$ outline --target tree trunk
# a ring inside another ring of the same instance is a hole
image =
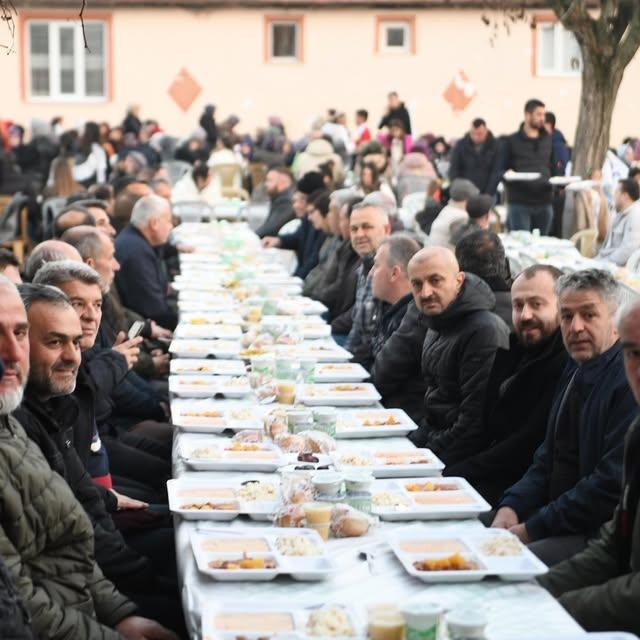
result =
[[[573,174],[588,178],[594,170],[602,168],[610,142],[610,131],[613,112],[618,92],[626,66],[615,56],[604,56],[599,52],[594,52],[582,45],[583,69],[579,114],[572,159]]]

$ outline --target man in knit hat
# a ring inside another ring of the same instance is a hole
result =
[[[487,194],[481,194],[472,197],[467,201],[466,210],[468,217],[468,221],[453,224],[451,228],[451,244],[456,246],[461,239],[467,235],[476,231],[483,230],[489,230],[490,220],[490,214],[493,204],[493,197]]]
[[[429,244],[433,246],[438,246],[447,247],[452,244],[452,226],[468,223],[468,215],[466,209],[467,200],[479,194],[479,190],[470,180],[459,178],[452,182],[450,189],[450,199],[448,203],[439,213],[432,225],[429,237]]]

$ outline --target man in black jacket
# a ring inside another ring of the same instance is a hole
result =
[[[405,234],[396,234],[384,240],[378,249],[370,275],[373,296],[385,305],[375,318],[375,327],[371,344],[371,361],[366,363],[367,368],[371,367],[376,357],[392,334],[398,329],[413,298],[407,271],[408,264],[411,259],[420,249],[420,245],[411,237]]]
[[[14,414],[29,436],[39,447],[53,470],[63,477],[91,520],[94,528],[96,560],[106,577],[139,605],[145,616],[158,620],[179,631],[183,625],[176,585],[165,579],[158,579],[150,562],[127,545],[107,511],[103,497],[85,469],[75,448],[74,427],[79,412],[77,403],[72,396],[80,363],[80,345],[82,330],[79,319],[66,295],[54,288],[38,285],[22,285],[20,290],[30,325],[30,375],[23,402]],[[164,555],[170,563],[173,549],[167,548]]]
[[[624,373],[621,348],[615,328],[614,317],[619,299],[618,283],[607,271],[585,270],[561,277],[557,284],[562,336],[571,360],[562,375],[549,415],[545,440],[537,450],[532,464],[521,480],[508,489],[501,500],[492,526],[509,529],[550,566],[584,549],[587,542],[612,515],[620,493],[624,437],[638,410]]]
[[[534,265],[521,273],[513,283],[512,292],[514,334],[510,335],[509,349],[498,349],[489,378],[482,414],[477,417],[483,435],[482,444],[468,457],[445,468],[444,475],[465,477],[491,504],[496,504],[506,489],[521,478],[530,465],[535,451],[544,439],[548,415],[558,382],[568,359],[559,328],[558,308],[555,285],[562,272],[549,265]]]
[[[409,263],[408,270],[416,306],[426,318],[427,331],[422,349],[422,373],[426,383],[424,402],[424,418],[418,430],[408,436],[418,446],[428,447],[447,464],[452,464],[474,452],[482,434],[478,426],[477,417],[481,410],[489,374],[497,348],[507,346],[509,331],[504,322],[490,311],[495,305],[495,299],[488,286],[480,279],[460,271],[457,261],[451,250],[441,247],[429,247],[418,252]]]
[[[500,178],[499,169],[499,144],[487,126],[486,122],[481,118],[475,118],[472,123],[469,132],[455,144],[452,152],[449,173],[449,179],[452,183],[456,178],[465,178],[474,183],[481,193],[495,195]]]
[[[542,235],[549,235],[553,219],[552,198],[552,188],[548,180],[555,172],[552,139],[544,127],[545,105],[540,100],[532,99],[525,104],[524,121],[517,132],[508,137],[504,142],[501,163],[501,173],[508,172],[505,176],[508,208],[508,225],[511,230],[523,230],[530,231],[537,228]],[[528,173],[537,173],[539,177],[533,180],[509,179],[509,172]]]
[[[409,135],[412,133],[410,116],[404,103],[400,101],[399,97],[397,92],[393,91],[388,94],[388,102],[385,114],[379,122],[378,128],[390,127],[393,120],[398,120],[402,122],[404,128],[404,132]]]
[[[292,202],[293,188],[292,190],[293,178],[290,170],[285,167],[274,167],[267,172],[265,180],[265,189],[267,194],[270,198],[270,208],[267,217],[255,232],[260,238],[267,236],[276,236],[284,225],[295,218]]]

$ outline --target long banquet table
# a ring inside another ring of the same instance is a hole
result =
[[[348,605],[365,605],[379,603],[403,604],[415,600],[439,601],[446,610],[462,605],[481,609],[488,618],[487,636],[492,640],[519,638],[549,638],[566,639],[583,636],[581,628],[547,592],[532,582],[507,582],[492,578],[475,583],[426,585],[409,576],[392,554],[386,541],[399,526],[405,529],[417,523],[379,523],[366,537],[331,540],[327,543],[329,552],[339,569],[328,581],[312,582],[297,582],[287,577],[280,577],[270,582],[216,582],[198,571],[190,545],[191,532],[210,526],[245,530],[265,524],[240,517],[229,523],[221,522],[210,523],[181,520],[176,514],[175,522],[177,557],[185,614],[193,638],[201,638],[201,612],[207,602],[283,602],[309,605],[333,602]],[[206,440],[207,436],[177,432],[174,439],[173,478],[245,479],[247,474],[237,473],[201,472],[189,470],[180,453],[181,445],[193,439]],[[482,527],[479,520],[465,520],[420,522],[421,527],[448,528],[478,529]],[[367,451],[380,446],[380,438],[352,440],[337,440],[338,450],[357,447]],[[413,449],[410,440],[403,438],[384,438],[384,447],[390,449]],[[252,477],[275,477],[271,474],[251,473]],[[212,225],[219,235],[226,228]],[[196,230],[200,235],[204,227],[198,224]],[[206,246],[209,252],[213,245],[207,239]],[[246,403],[251,404],[257,401],[249,399]],[[189,240],[197,241],[194,234]]]

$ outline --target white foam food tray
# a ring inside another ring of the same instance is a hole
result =
[[[252,392],[247,376],[239,376],[235,377],[227,376],[201,375],[169,375],[169,391],[173,394],[180,397],[195,398],[212,398],[216,396],[222,396],[228,398],[241,398],[250,395]]]
[[[233,431],[252,430],[261,430],[263,426],[263,416],[272,409],[274,405],[259,405],[242,401],[223,401],[207,399],[176,399],[172,400],[171,405],[172,421],[181,431],[197,433],[220,433],[228,429]]]
[[[171,360],[170,365],[170,373],[181,375],[222,375],[241,376],[246,373],[246,368],[243,362],[239,360],[208,359],[186,358],[176,358]]]
[[[488,529],[481,531],[466,532],[443,529],[438,531],[413,528],[409,531],[397,534],[390,541],[391,549],[409,574],[422,581],[430,583],[447,582],[465,582],[478,581],[490,576],[496,576],[504,580],[517,581],[529,580],[547,572],[548,568],[512,534],[507,531],[498,529]],[[428,570],[423,562],[444,560],[448,559],[454,562],[448,566],[455,566],[456,561],[462,559],[473,567],[466,569],[458,569]]]
[[[217,480],[190,478],[175,479],[167,481],[167,486],[170,510],[187,520],[230,521],[240,515],[248,515],[252,520],[270,521],[276,512],[280,503],[281,497],[279,478],[275,475],[274,479],[269,480],[259,477],[248,477],[244,480]]]
[[[180,322],[174,331],[174,338],[197,339],[240,339],[242,335],[242,330],[240,324],[233,325],[225,324],[206,324],[200,325]]]
[[[394,437],[403,436],[417,429],[418,425],[401,409],[394,409],[372,408],[341,412],[338,418],[336,433],[336,438],[342,439]]]
[[[440,475],[444,465],[440,459],[428,449],[385,450],[382,444],[379,449],[371,452],[362,452],[356,448],[347,450],[343,448],[333,456],[336,469],[343,471],[353,471],[358,470],[369,471],[377,478],[431,477]]]
[[[347,383],[305,384],[298,385],[295,400],[309,406],[317,406],[330,405],[338,407],[359,406],[374,405],[382,398],[372,383],[355,382]]]
[[[491,507],[482,497],[465,479],[453,477],[435,478],[423,478],[415,478],[380,480],[374,481],[372,488],[372,512],[383,520],[391,521],[457,519],[476,517],[481,513],[489,511]]]
[[[336,569],[319,534],[311,529],[300,529],[265,527],[257,527],[244,531],[237,529],[207,531],[204,525],[191,534],[191,542],[198,568],[203,573],[219,581],[269,581],[280,575],[288,575],[297,580],[303,581],[322,580],[328,578]],[[252,558],[268,558],[275,561],[276,565],[275,569],[241,569],[230,570],[210,568],[210,562],[218,560],[233,560],[243,558],[243,553]],[[315,551],[314,555],[296,556],[283,554],[279,549],[278,541],[284,538],[291,538],[301,536]]]
[[[233,450],[234,444],[229,440],[219,439],[215,442],[185,443],[181,442],[180,453],[186,464],[195,470],[210,471],[232,471],[275,472],[281,467],[287,464],[288,460],[281,450],[270,442],[256,444],[257,450],[247,450],[241,451]]]

